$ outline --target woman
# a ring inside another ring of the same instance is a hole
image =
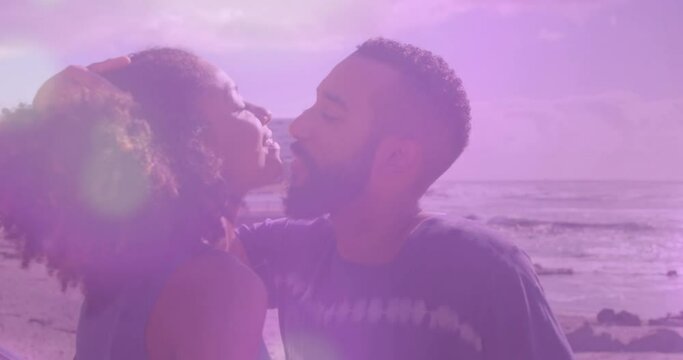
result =
[[[85,296],[77,332],[76,359],[249,359],[257,357],[266,306],[266,291],[255,274],[225,252],[226,231],[224,225],[234,220],[244,194],[250,189],[276,181],[282,172],[277,146],[265,124],[269,121],[269,113],[244,101],[227,75],[202,59],[182,50],[165,48],[144,51],[131,55],[128,66],[80,77],[89,80],[75,85],[69,81],[77,78],[64,72],[47,82],[38,93],[33,105],[3,113],[0,125],[0,221],[20,248],[25,262],[44,259],[65,287],[82,284]]]

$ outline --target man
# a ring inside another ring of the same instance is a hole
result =
[[[318,87],[316,103],[292,122],[289,133],[295,138],[291,185],[284,203],[288,218],[242,228],[232,251],[243,257],[260,276],[268,289],[271,307],[278,309],[285,351],[288,359],[488,359],[561,360],[573,358],[570,348],[549,307],[527,256],[521,250],[472,222],[431,217],[421,212],[418,202],[429,186],[450,167],[466,146],[470,127],[470,107],[460,80],[440,57],[415,47],[384,39],[371,39],[335,67]]]

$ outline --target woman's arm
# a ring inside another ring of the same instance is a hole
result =
[[[171,277],[160,295],[150,317],[146,333],[147,346],[150,359],[157,360],[161,359],[234,360],[256,359],[261,341],[267,300],[265,289],[258,277],[245,266],[228,254],[212,254],[199,256],[182,265]]]
[[[53,111],[61,108],[81,99],[85,94],[94,92],[101,93],[115,93],[126,94],[104,78],[100,76],[98,71],[107,70],[114,66],[120,67],[124,65],[126,58],[117,58],[101,63],[94,64],[87,68],[76,66],[70,66],[61,71],[53,76],[41,85],[34,98],[32,103],[35,109],[42,111]],[[91,67],[98,70],[92,70]]]

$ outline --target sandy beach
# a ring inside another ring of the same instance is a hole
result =
[[[19,261],[12,256],[9,248],[4,243],[0,248],[0,333],[0,346],[18,355],[20,359],[31,360],[53,359],[58,360],[69,360],[73,358],[74,351],[75,331],[81,299],[81,294],[77,288],[62,292],[56,280],[50,277],[43,266],[34,263],[29,269],[21,269]],[[576,359],[581,360],[603,359],[610,360],[683,360],[683,353],[673,354],[649,352],[628,353],[624,352],[582,352],[576,354]],[[277,314],[270,311],[264,330],[264,338],[274,360],[284,360],[277,324]],[[625,342],[654,329],[648,326],[632,327],[610,326],[595,326],[596,332],[605,332]],[[560,319],[567,332],[580,326],[584,322],[593,320],[560,315]]]

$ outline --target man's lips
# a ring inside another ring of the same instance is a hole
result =
[[[311,158],[309,153],[303,146],[301,142],[295,141],[290,146],[293,157],[291,164],[291,178],[290,185],[301,185],[305,183],[310,176],[314,173],[316,168],[315,161]]]

